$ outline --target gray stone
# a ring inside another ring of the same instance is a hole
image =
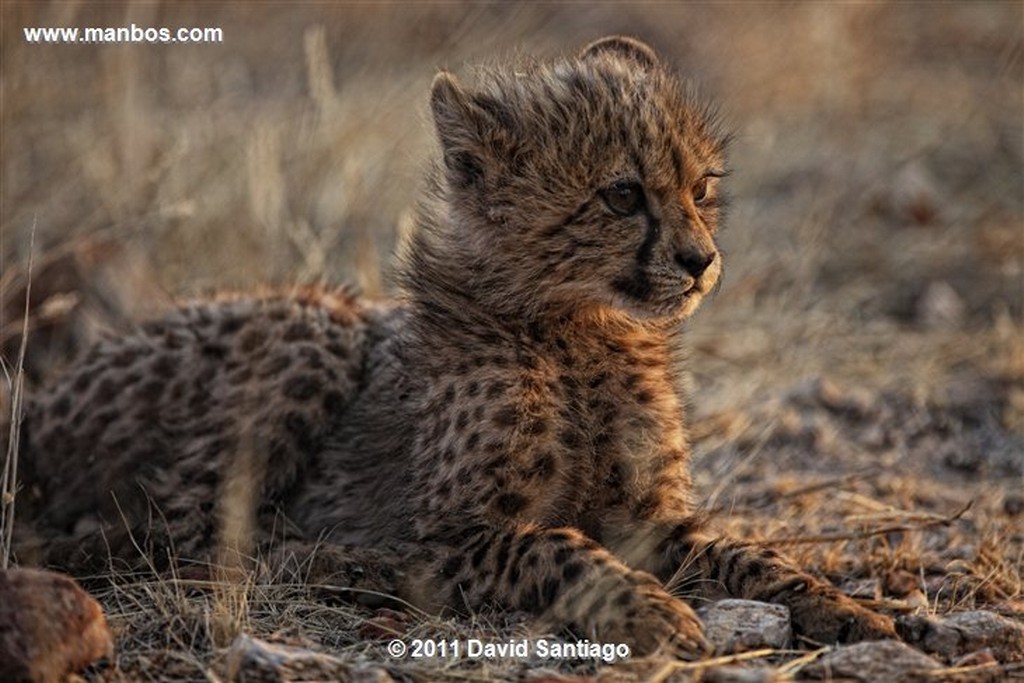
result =
[[[937,654],[949,660],[987,648],[996,659],[1003,662],[1024,661],[1024,624],[987,611],[968,611],[940,617],[908,616],[898,619],[897,626],[903,638],[926,652]]]
[[[788,646],[792,636],[789,610],[785,606],[747,600],[727,599],[699,609],[698,613],[705,626],[706,636],[715,646],[717,650],[723,653],[732,653],[764,648],[784,648]]]
[[[846,679],[871,683],[904,683],[927,679],[928,672],[942,668],[939,662],[901,642],[895,641],[870,641],[841,647],[817,660],[803,669],[802,674],[808,677],[827,680]]]

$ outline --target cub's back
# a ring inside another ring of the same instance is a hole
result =
[[[368,320],[372,313],[346,294],[309,289],[286,296],[214,301],[188,306],[142,326],[133,334],[99,343],[54,386],[30,400],[26,409],[21,450],[24,491],[18,500],[20,518],[30,520],[43,543],[64,539],[69,546],[107,527],[106,541],[116,544],[126,519],[137,533],[141,522],[157,518],[183,554],[210,546],[217,529],[218,488],[240,457],[262,481],[261,491],[276,499],[288,493],[320,449],[334,417],[343,412],[361,388],[368,343]],[[53,550],[45,561],[65,565],[60,550]]]

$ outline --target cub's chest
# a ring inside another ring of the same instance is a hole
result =
[[[618,342],[606,342],[598,345],[567,348],[558,356],[553,368],[562,417],[561,427],[576,438],[569,437],[567,446],[585,450],[595,461],[607,458],[644,459],[664,450],[683,448],[683,408],[667,349],[662,345],[650,343],[628,345]]]
[[[595,538],[601,538],[609,514],[630,518],[647,516],[664,497],[658,487],[666,487],[683,496],[688,489],[687,472],[688,451],[685,438],[683,408],[672,374],[665,365],[639,364],[633,359],[612,355],[562,374],[559,384],[563,388],[560,430],[566,486],[561,495],[563,513],[569,512],[566,518]]]

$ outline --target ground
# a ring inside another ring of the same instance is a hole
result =
[[[371,297],[388,293],[380,267],[409,228],[420,177],[433,148],[426,113],[428,82],[439,67],[454,69],[516,52],[551,54],[615,31],[639,36],[673,59],[715,100],[734,129],[728,226],[721,239],[726,265],[723,287],[688,325],[698,486],[718,528],[773,544],[880,609],[905,617],[982,608],[1024,621],[1024,140],[1024,8],[1018,3],[593,5],[262,4],[255,7],[185,2],[131,6],[9,2],[2,10],[2,187],[0,191],[0,336],[6,369],[16,361],[31,236],[35,236],[27,373],[29,389],[55,373],[95,336],[209,291],[324,280],[357,282]],[[482,615],[456,622],[328,604],[288,580],[204,582],[118,575],[95,588],[119,641],[117,680],[218,680],[225,675],[228,644],[241,632],[276,642],[308,645],[411,679],[507,678],[548,671],[537,661],[465,662],[395,660],[384,651],[390,637],[509,637],[529,628],[517,615]],[[225,42],[206,45],[31,45],[21,29],[34,26],[124,26],[221,26]],[[699,669],[664,670],[634,662],[600,670],[603,676],[700,676]],[[785,676],[808,673],[804,652],[775,651],[760,660]],[[561,667],[575,675],[595,674],[594,666],[575,663]],[[936,656],[947,667],[960,655],[948,651]]]

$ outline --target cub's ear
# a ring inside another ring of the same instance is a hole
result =
[[[660,62],[653,49],[643,42],[630,37],[618,35],[612,35],[597,40],[588,45],[580,54],[579,58],[585,60],[601,54],[611,54],[622,58],[629,59],[646,68],[653,68]]]
[[[481,183],[483,176],[483,165],[480,123],[468,96],[462,89],[452,74],[442,71],[435,76],[431,89],[431,109],[442,149],[444,162],[450,181],[461,189]]]
[[[467,96],[458,83],[454,75],[445,71],[441,71],[434,77],[431,89],[431,108],[439,135],[444,143],[449,135],[457,133],[459,129],[465,125],[469,112],[469,105]]]
[[[465,188],[482,184],[485,174],[502,154],[502,144],[507,144],[514,123],[508,108],[494,98],[484,94],[475,95],[465,92],[452,74],[442,71],[435,76],[431,90],[431,107],[449,179],[456,187]]]

